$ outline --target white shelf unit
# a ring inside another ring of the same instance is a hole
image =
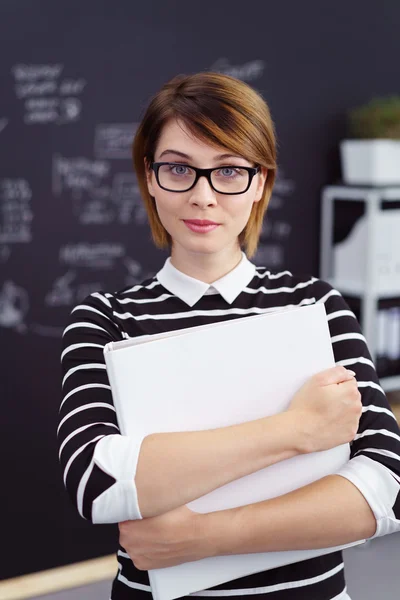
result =
[[[342,184],[325,186],[322,191],[320,254],[321,259],[320,270],[321,279],[328,281],[343,294],[360,298],[361,319],[361,326],[368,343],[369,349],[374,360],[376,356],[376,318],[379,300],[385,298],[400,298],[400,289],[395,289],[391,292],[379,293],[376,280],[377,275],[376,260],[377,254],[374,243],[377,238],[375,231],[377,224],[377,217],[382,208],[380,204],[384,201],[400,201],[400,186],[369,187],[361,186],[350,186]],[[334,218],[334,204],[335,200],[364,202],[367,222],[367,237],[369,242],[365,248],[366,275],[364,285],[355,284],[350,281],[340,281],[336,279],[333,270],[333,240]],[[384,391],[400,390],[400,375],[379,378]]]

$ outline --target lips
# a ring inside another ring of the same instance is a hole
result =
[[[189,220],[185,219],[184,221],[187,223],[200,226],[214,225],[214,226],[218,225],[218,223],[211,221],[207,220],[191,219]]]
[[[184,224],[193,232],[203,234],[210,232],[214,230],[219,227],[219,224],[208,220],[201,220],[195,219],[193,220],[183,220]]]

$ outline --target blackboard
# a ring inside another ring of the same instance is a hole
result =
[[[176,1],[97,1],[3,0],[0,7],[0,306],[2,426],[0,435],[2,540],[1,580],[114,552],[117,536],[116,526],[92,526],[76,515],[63,488],[56,450],[56,423],[60,397],[60,336],[70,309],[91,291],[116,289],[140,281],[160,268],[167,255],[153,247],[130,159],[131,138],[151,95],[173,75],[212,69],[239,77],[257,88],[269,103],[277,129],[279,144],[279,173],[255,262],[275,269],[318,274],[319,206],[321,185],[340,179],[338,143],[346,134],[346,110],[373,97],[399,92],[400,4],[395,0],[322,3],[317,0],[243,3],[235,0],[195,3]]]

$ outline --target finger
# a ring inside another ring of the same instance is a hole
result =
[[[354,378],[356,377],[350,377],[350,378],[344,381],[338,383],[342,386],[348,387],[349,389],[351,388],[358,389],[358,387],[357,380]]]
[[[336,366],[316,374],[315,379],[318,384],[324,386],[342,383],[343,382],[354,380],[355,376],[355,372],[346,368],[342,366]]]
[[[356,381],[353,377],[351,380],[339,383],[340,389],[341,391],[345,391],[348,394],[352,396],[356,399],[360,399],[361,395]]]

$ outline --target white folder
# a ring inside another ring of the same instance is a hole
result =
[[[285,411],[296,392],[312,375],[335,365],[324,304],[315,304],[309,306],[281,309],[218,323],[110,343],[105,346],[104,354],[119,425],[123,435],[130,435],[211,429],[242,423]],[[212,512],[258,502],[287,493],[337,471],[349,458],[349,444],[344,444],[331,450],[296,456],[233,481],[187,504],[191,510],[201,513]],[[326,549],[257,553],[211,557],[167,568],[150,570],[149,577],[154,600],[170,600],[251,574],[307,559],[354,545],[347,544]]]

